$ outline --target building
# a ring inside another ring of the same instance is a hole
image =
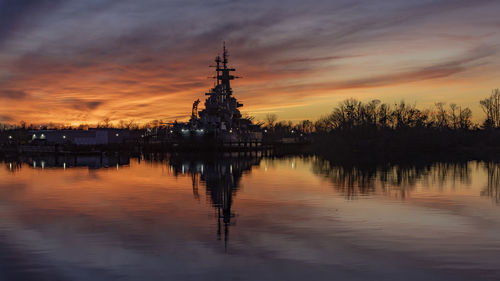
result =
[[[97,129],[79,130],[34,130],[28,131],[29,136],[28,136],[32,143],[43,144],[41,143],[52,144],[72,144],[80,146],[98,145],[119,144],[124,143],[134,138],[129,130],[122,129],[95,128]]]

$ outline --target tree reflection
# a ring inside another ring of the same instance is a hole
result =
[[[487,172],[487,176],[488,178],[487,185],[483,190],[480,195],[491,197],[496,204],[500,204],[500,164],[491,162],[485,163],[485,165]]]
[[[471,184],[471,175],[472,171],[468,162],[445,162],[402,164],[380,163],[370,164],[357,164],[332,161],[317,158],[313,160],[312,167],[314,173],[321,175],[330,179],[336,189],[348,199],[354,199],[359,196],[368,195],[380,191],[386,194],[400,198],[405,199],[409,194],[420,182],[423,188],[434,186],[441,188],[448,186],[455,188],[456,183],[467,184]]]

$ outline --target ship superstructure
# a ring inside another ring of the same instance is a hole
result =
[[[198,106],[201,100],[196,100],[193,104],[191,118],[188,123],[176,123],[175,128],[176,132],[185,139],[202,139],[216,141],[219,143],[238,142],[260,142],[262,139],[262,133],[259,125],[252,124],[251,119],[243,117],[239,109],[243,104],[239,103],[233,95],[230,81],[239,78],[231,74],[236,70],[228,66],[228,52],[224,44],[222,56],[215,57],[215,68],[216,74],[214,87],[204,95],[208,96],[204,103],[205,108],[198,112]]]

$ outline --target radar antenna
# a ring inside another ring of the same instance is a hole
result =
[[[192,110],[192,119],[197,119],[198,117],[198,106],[200,102],[200,100],[198,99],[193,103]]]

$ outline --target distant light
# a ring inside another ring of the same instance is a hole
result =
[[[294,133],[294,130],[292,130],[291,133]]]
[[[144,135],[141,135],[142,138],[144,138]]]
[[[33,134],[32,139],[36,139],[36,134]]]
[[[66,139],[66,136],[64,135],[61,137],[64,139]]]
[[[173,130],[170,130],[170,133],[173,133]]]
[[[265,133],[267,133],[267,130],[264,130]]]
[[[232,129],[228,132],[232,133],[233,132]]]
[[[45,135],[43,134],[42,133],[40,138],[42,139],[45,139]]]
[[[12,139],[12,136],[8,136],[9,139]]]
[[[120,135],[117,133],[114,135],[117,137]]]

